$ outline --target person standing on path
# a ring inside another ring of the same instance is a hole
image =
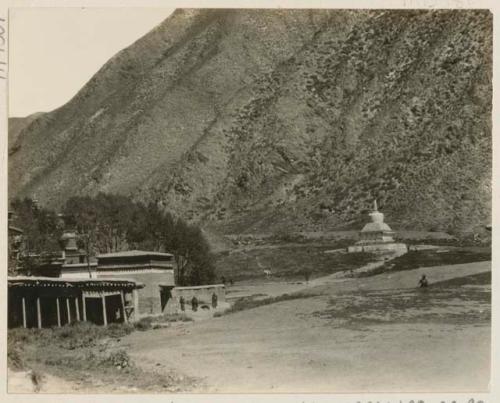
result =
[[[428,281],[425,274],[424,274],[419,281],[419,287],[422,288],[428,287]]]

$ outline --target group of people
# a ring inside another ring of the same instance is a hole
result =
[[[194,313],[198,310],[199,302],[197,297],[193,296],[191,299],[191,308]],[[217,308],[218,302],[218,298],[216,294],[217,293],[213,293],[211,298],[212,306],[213,309]],[[179,303],[180,305],[181,311],[185,311],[186,307],[185,308],[186,302],[185,298],[182,295],[179,299]]]

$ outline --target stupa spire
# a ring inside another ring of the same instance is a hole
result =
[[[373,206],[373,211],[377,212],[378,210],[377,201],[378,200],[374,199]]]

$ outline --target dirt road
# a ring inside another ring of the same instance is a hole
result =
[[[365,289],[383,289],[412,288],[418,284],[418,280],[422,274],[426,275],[431,283],[458,277],[466,276],[491,270],[491,262],[486,261],[469,264],[462,264],[421,268],[409,271],[395,272],[390,272],[375,276],[358,279],[340,278],[337,273],[327,276],[320,277],[312,280],[307,283],[303,281],[281,282],[276,281],[245,284],[241,284],[228,288],[228,299],[232,300],[244,297],[253,296],[257,299],[279,296],[285,293],[304,292],[320,293],[325,292],[338,292]]]
[[[471,264],[425,268],[364,278],[324,282],[307,286],[308,298],[290,300],[240,312],[207,321],[183,324],[177,327],[146,332],[135,332],[121,341],[137,364],[150,369],[162,365],[188,375],[204,378],[205,386],[200,391],[225,392],[296,392],[403,391],[482,391],[488,388],[490,351],[489,296],[490,284],[452,287],[422,295],[414,289],[420,275],[426,273],[431,283],[491,271],[490,261]]]

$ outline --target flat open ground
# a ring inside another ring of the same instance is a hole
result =
[[[224,392],[280,392],[419,391],[484,391],[488,389],[490,370],[491,262],[481,262],[410,270],[383,274],[371,277],[340,280],[332,276],[313,280],[309,285],[289,284],[237,285],[240,295],[262,294],[274,296],[286,292],[301,292],[301,298],[279,302],[222,316],[211,320],[183,323],[164,329],[133,333],[121,340],[120,346],[125,347],[136,363],[148,371],[161,372],[163,368],[202,379],[199,391]],[[427,290],[415,289],[416,283],[424,272],[432,284]]]

